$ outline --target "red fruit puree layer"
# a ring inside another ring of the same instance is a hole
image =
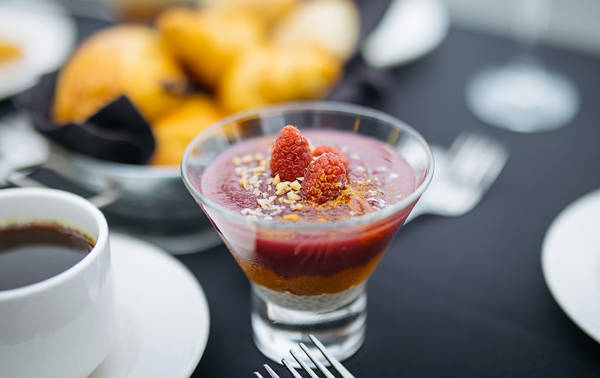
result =
[[[319,232],[296,230],[278,230],[268,227],[269,223],[305,224],[324,223],[356,217],[383,209],[407,197],[415,190],[415,176],[410,166],[395,150],[374,139],[351,133],[326,130],[303,131],[313,149],[320,145],[334,146],[345,155],[349,163],[347,171],[348,183],[337,198],[319,205],[302,197],[301,187],[303,176],[293,181],[280,181],[278,176],[271,177],[269,160],[274,136],[255,138],[233,146],[208,166],[200,180],[200,191],[211,201],[245,216],[263,221],[264,226],[259,227],[254,238],[254,246],[241,253],[235,248],[236,240],[226,240],[234,256],[251,280],[276,290],[283,290],[302,295],[336,292],[363,281],[374,267],[398,228],[404,221],[413,205],[383,220],[360,226],[349,226],[343,229],[330,229]],[[217,227],[227,227],[229,237],[235,239],[235,235],[244,233],[243,227],[232,223],[215,222]]]

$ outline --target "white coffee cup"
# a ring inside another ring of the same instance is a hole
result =
[[[6,290],[0,290],[0,377],[35,377],[80,378],[88,376],[105,358],[111,349],[115,335],[115,309],[107,223],[101,212],[85,199],[70,193],[51,189],[29,188],[25,189],[0,189],[0,223],[6,224],[16,220],[47,220],[73,226],[91,236],[96,242],[92,250],[80,261],[68,269],[50,278],[27,286]]]

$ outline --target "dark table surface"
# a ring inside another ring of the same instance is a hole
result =
[[[600,187],[600,59],[566,50],[542,48],[537,52],[548,65],[570,76],[581,91],[582,103],[578,116],[564,129],[538,134],[518,134],[490,127],[477,120],[466,108],[463,93],[466,78],[484,65],[505,61],[517,50],[510,40],[453,27],[442,46],[421,61],[393,70],[394,88],[375,106],[403,119],[420,131],[429,142],[447,145],[463,130],[481,131],[497,139],[510,147],[510,158],[501,176],[482,201],[471,213],[457,218],[421,217],[402,228],[369,281],[367,335],[365,345],[344,364],[358,377],[591,377],[600,375],[600,346],[572,323],[554,301],[544,282],[540,264],[541,245],[545,233],[552,221],[563,208],[582,195]],[[249,284],[224,246],[206,252],[179,257],[193,272],[205,289],[211,313],[210,334],[206,350],[193,377],[246,377],[267,361],[252,344],[250,320]]]
[[[457,218],[421,217],[402,228],[369,281],[367,335],[365,345],[344,364],[358,377],[591,377],[600,375],[600,346],[574,325],[556,304],[545,284],[540,267],[540,254],[543,237],[551,222],[564,207],[582,195],[600,187],[600,58],[564,50],[541,47],[537,52],[549,66],[568,74],[577,84],[582,96],[582,105],[577,117],[565,128],[550,132],[529,135],[512,133],[484,125],[467,110],[463,95],[464,84],[471,74],[487,64],[506,61],[517,50],[510,40],[453,27],[441,47],[422,60],[394,70],[389,92],[368,104],[382,109],[408,122],[433,143],[448,145],[462,130],[482,131],[510,147],[510,158],[501,176],[482,201],[471,213]],[[251,335],[249,284],[224,246],[204,252],[178,257],[198,278],[207,296],[211,314],[210,335],[206,349],[193,377],[248,377],[266,361],[253,344]],[[5,100],[0,105],[0,114],[10,113],[11,105]]]

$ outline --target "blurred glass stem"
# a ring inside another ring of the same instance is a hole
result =
[[[547,0],[511,0],[512,4],[512,12],[513,14],[511,27],[513,36],[518,45],[518,52],[515,61],[521,64],[537,64],[541,63],[534,57],[535,48],[542,36],[548,28],[549,14],[549,10]]]

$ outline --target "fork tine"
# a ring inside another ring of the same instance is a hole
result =
[[[268,364],[264,364],[263,367],[264,365],[265,370],[269,373],[272,378],[280,378],[271,368]]]
[[[319,378],[312,370],[297,353],[294,349],[290,350],[290,353],[294,358],[309,375],[312,378]]]
[[[485,188],[487,190],[499,175],[503,168],[505,164],[506,160],[495,160],[488,169],[488,173],[482,180],[482,184]]]
[[[335,376],[331,374],[331,372],[317,359],[304,343],[299,343],[300,348],[304,351],[304,352],[315,365],[319,371],[320,370],[326,377],[327,378],[335,378]]]
[[[302,378],[302,377],[288,362],[285,358],[282,358],[281,362],[288,370],[292,375],[295,378]]]
[[[483,135],[473,134],[465,135],[463,132],[450,147],[449,155],[451,155],[449,166],[459,180],[467,185],[474,186],[484,185],[489,186],[498,175],[505,163],[508,155],[506,148],[500,144]]]
[[[462,132],[447,150],[432,146],[436,163],[436,172],[429,188],[423,195],[407,219],[406,222],[426,213],[450,216],[459,216],[465,214],[476,206],[500,174],[509,157],[508,149],[502,144],[483,134]]]
[[[313,343],[319,350],[323,355],[335,369],[339,373],[340,373],[343,378],[355,378],[329,351],[325,347],[314,335],[311,334],[308,336]]]
[[[254,374],[256,378],[264,378],[258,371],[254,371],[253,374]]]
[[[451,155],[458,156],[462,158],[461,154],[468,155],[464,157],[466,158],[470,154],[477,150],[479,154],[481,150],[485,150],[489,140],[491,140],[487,136],[477,133],[461,133],[450,146],[448,151]],[[495,142],[491,142],[495,144]]]
[[[468,154],[471,150],[471,148],[464,148],[469,146],[476,145],[477,138],[476,134],[470,133],[460,133],[452,143],[448,150],[448,154],[454,158],[461,159],[466,158],[466,156],[462,156]]]
[[[448,152],[448,169],[453,172],[460,179],[466,177],[470,177],[470,172],[474,170],[474,166],[480,162],[472,157],[478,156],[479,143],[477,136],[471,135],[460,134],[452,144]]]
[[[495,171],[490,170],[496,163],[496,156],[492,153],[483,153],[479,155],[473,154],[471,162],[462,162],[462,172],[459,172],[462,182],[472,187],[476,187],[486,180],[486,178],[495,176]]]
[[[476,185],[480,185],[487,189],[497,177],[506,163],[508,157],[508,153],[505,147],[490,140],[483,140],[484,146],[483,144],[484,151],[479,158],[480,162],[478,174],[473,174],[473,179]]]
[[[494,155],[499,159],[506,159],[508,156],[508,151],[507,147],[502,144],[491,139],[483,136],[482,141],[483,141],[485,150],[489,153]]]

